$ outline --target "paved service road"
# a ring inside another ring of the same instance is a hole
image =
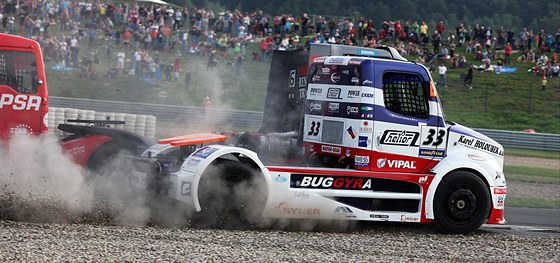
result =
[[[515,207],[505,207],[505,217],[508,225],[530,226],[533,227],[545,227],[560,228],[560,209],[527,208]]]

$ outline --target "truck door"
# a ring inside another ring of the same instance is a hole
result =
[[[430,76],[424,67],[411,63],[384,61],[375,61],[375,75],[380,77],[375,79],[376,95],[374,119],[374,144],[372,154],[371,169],[376,171],[397,172],[412,172],[417,173],[426,171],[428,167],[433,167],[432,162],[438,151],[437,147],[445,145],[446,133],[442,126],[443,119],[439,110],[439,104],[433,102]]]

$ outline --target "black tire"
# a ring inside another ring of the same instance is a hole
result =
[[[434,219],[433,224],[437,230],[443,233],[456,234],[462,234],[469,233],[476,230],[484,223],[488,216],[491,206],[491,198],[488,188],[482,179],[472,173],[465,171],[457,171],[445,176],[437,188],[434,200]]]
[[[130,146],[124,143],[112,142],[107,142],[107,143],[100,145],[92,154],[88,160],[87,169],[95,173],[99,173],[108,172],[109,166],[113,163],[118,163],[117,157],[121,155],[138,156],[137,150]]]
[[[198,189],[199,202],[202,210],[195,215],[194,220],[194,224],[213,227],[237,228],[242,227],[252,227],[258,225],[266,202],[267,192],[266,184],[262,175],[248,165],[236,161],[224,160],[219,160],[207,169],[201,177]]]

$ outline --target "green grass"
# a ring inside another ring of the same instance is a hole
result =
[[[535,176],[548,177],[560,179],[560,171],[557,169],[552,169],[536,167],[516,166],[511,166],[507,165],[503,168],[505,173],[510,173],[526,175]]]
[[[517,207],[542,208],[559,209],[560,209],[560,200],[549,200],[534,198],[523,198],[511,197],[507,197],[506,202],[506,206]]]
[[[504,152],[508,155],[516,156],[529,157],[543,158],[552,159],[556,159],[560,160],[560,152],[552,151],[544,151],[534,150],[524,149],[506,148]]]
[[[556,169],[539,168],[535,167],[513,166],[505,166],[504,171],[506,175],[506,179],[509,181],[517,181],[534,183],[553,184],[560,184],[560,170]]]

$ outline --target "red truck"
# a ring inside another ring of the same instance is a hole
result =
[[[15,134],[24,135],[42,135],[48,133],[48,92],[44,61],[39,43],[33,40],[18,36],[5,34],[0,34],[0,143],[7,141]],[[123,151],[133,154],[139,154],[151,144],[147,140],[133,133],[122,130],[108,128],[108,124],[118,124],[123,122],[116,121],[72,120],[75,124],[60,124],[58,128],[68,135],[61,139],[62,148],[71,156],[76,163],[91,170],[99,170],[107,160],[117,153]],[[92,126],[77,125],[78,123],[86,123]]]

